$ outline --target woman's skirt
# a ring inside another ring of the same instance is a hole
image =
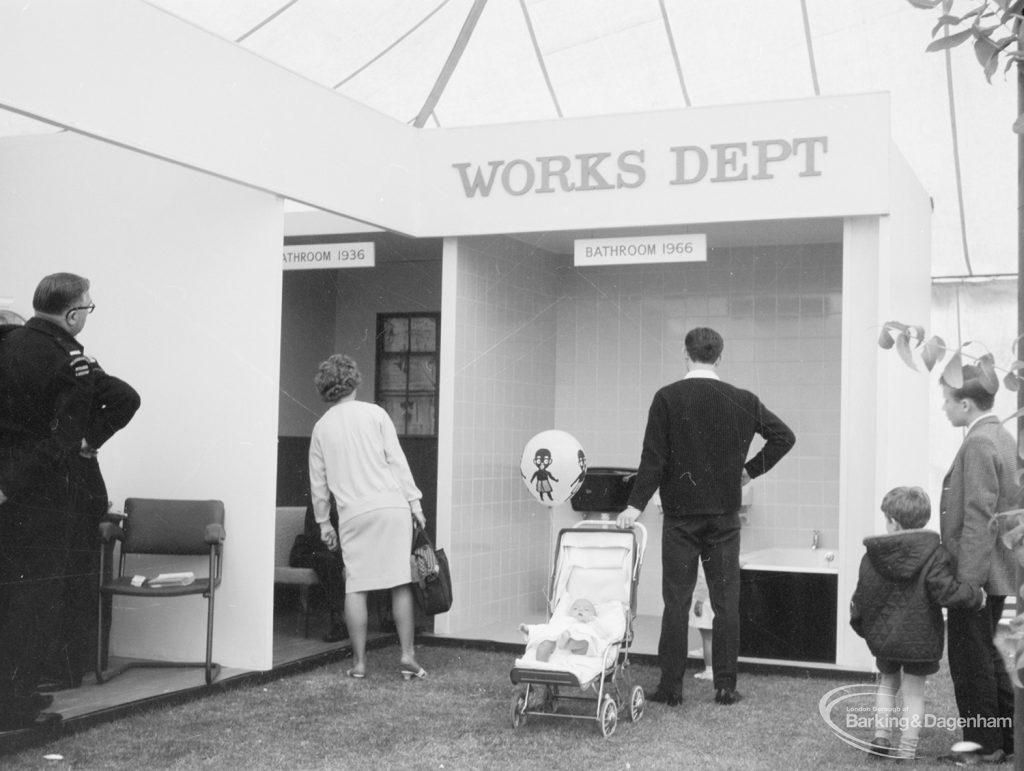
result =
[[[339,524],[339,535],[346,576],[346,593],[388,589],[411,582],[410,558],[412,538],[412,517],[408,506],[373,509],[343,520]]]

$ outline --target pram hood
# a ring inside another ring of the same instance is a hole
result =
[[[628,612],[628,622],[636,616],[636,593],[646,540],[646,529],[629,530],[581,523],[579,527],[562,529],[558,535],[549,596],[549,613],[553,616],[561,603],[583,597],[598,605],[619,601]]]

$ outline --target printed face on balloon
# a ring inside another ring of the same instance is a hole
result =
[[[536,435],[527,442],[522,455],[520,469],[522,478],[531,494],[539,502],[549,508],[567,502],[581,486],[586,474],[587,465],[585,452],[580,444],[572,435],[560,430],[547,430]]]

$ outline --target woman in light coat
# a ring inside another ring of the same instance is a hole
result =
[[[366,676],[367,592],[382,589],[391,589],[392,609],[401,647],[400,672],[404,679],[423,678],[427,674],[416,660],[414,649],[414,600],[411,588],[410,556],[413,518],[425,526],[421,503],[422,493],[417,488],[390,416],[378,405],[356,400],[356,390],[362,379],[355,362],[349,357],[336,353],[320,364],[314,383],[323,400],[333,405],[313,427],[309,455],[311,497],[322,540],[331,550],[340,548],[346,569],[345,619],[353,649],[353,664],[346,674],[358,680]],[[338,507],[338,531],[329,524],[330,499],[332,495]]]

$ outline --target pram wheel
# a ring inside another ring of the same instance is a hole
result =
[[[527,705],[527,700],[525,690],[517,690],[513,695],[511,706],[511,720],[513,728],[517,729],[527,722],[527,716],[525,712]]]
[[[606,694],[601,703],[598,712],[598,718],[602,735],[606,738],[610,736],[614,731],[617,725],[618,711],[616,703],[612,695]]]
[[[643,715],[645,704],[645,696],[642,687],[638,685],[633,687],[630,694],[629,711],[629,715],[632,722],[639,721]]]

